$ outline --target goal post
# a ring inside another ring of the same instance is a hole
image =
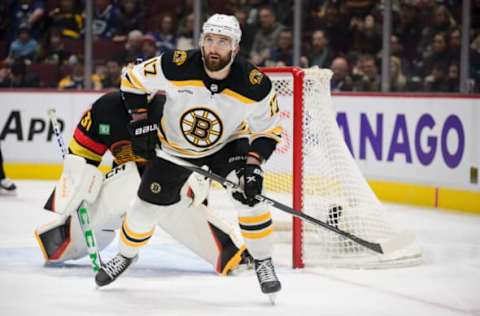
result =
[[[390,224],[386,215],[386,211],[369,186],[365,178],[361,173],[346,145],[337,124],[330,91],[330,81],[332,74],[330,70],[317,68],[303,69],[292,67],[262,68],[262,70],[271,79],[277,95],[283,127],[282,142],[265,166],[265,194],[338,228],[373,242],[389,240],[397,233]],[[307,265],[327,265],[341,267],[377,268],[417,264],[421,262],[421,252],[417,245],[412,245],[389,256],[378,255],[335,234],[301,221],[297,218],[284,217],[274,220],[278,239],[287,239],[292,245],[293,268],[301,268]]]

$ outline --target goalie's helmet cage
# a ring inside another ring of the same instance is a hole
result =
[[[214,14],[203,24],[202,29],[202,33],[200,39],[200,45],[202,48],[204,38],[206,34],[214,34],[221,35],[229,37],[232,41],[233,48],[239,45],[241,38],[242,33],[240,27],[238,20],[233,16],[221,14]]]
[[[264,166],[265,175],[264,188],[265,194],[340,229],[351,233],[371,242],[381,242],[392,239],[398,233],[389,221],[388,211],[376,197],[351,155],[336,122],[330,90],[331,71],[326,69],[302,69],[291,67],[261,69],[271,78],[277,96],[283,128],[282,141],[277,147],[276,151]],[[302,267],[306,265],[323,265],[341,267],[376,268],[411,265],[421,263],[421,251],[415,243],[390,255],[379,255],[334,233],[295,218],[292,226],[291,216],[279,217],[281,212],[273,212],[277,242],[293,242],[293,267]]]

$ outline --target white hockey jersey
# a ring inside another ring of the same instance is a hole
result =
[[[232,65],[230,73],[226,79],[220,81],[209,78],[204,70],[200,50],[182,51],[177,50],[149,60],[128,69],[122,76],[121,90],[128,93],[153,95],[159,91],[165,91],[166,100],[158,134],[163,150],[170,154],[187,158],[200,158],[213,154],[232,140],[249,136],[251,140],[261,137],[271,138],[279,142],[282,130],[278,116],[279,108],[272,84],[269,78],[247,62],[236,60]]]

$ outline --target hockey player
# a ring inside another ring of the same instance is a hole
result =
[[[123,76],[121,86],[129,112],[138,119],[129,125],[135,136],[132,141],[154,156],[153,138],[159,137],[163,151],[171,155],[178,156],[200,166],[205,165],[215,173],[225,177],[234,170],[243,187],[243,192],[233,192],[234,202],[238,210],[240,229],[250,252],[254,259],[257,276],[263,293],[272,295],[281,289],[281,285],[275,273],[272,261],[272,221],[268,206],[253,198],[262,191],[263,175],[261,164],[269,158],[280,139],[282,129],[278,122],[278,106],[271,80],[249,63],[237,57],[241,33],[238,22],[233,16],[215,14],[203,24],[199,50],[183,51],[174,51],[146,61],[128,70]],[[156,157],[147,165],[141,181],[138,196],[128,210],[123,222],[118,254],[101,268],[95,278],[97,285],[102,286],[109,284],[128,268],[137,257],[140,249],[153,236],[154,222],[169,222],[169,218],[182,203],[181,191],[191,172],[166,160]],[[147,110],[147,97],[160,90],[165,91],[166,97],[162,118],[158,125]]]
[[[98,246],[101,250],[112,241],[115,235],[114,230],[120,228],[121,222],[127,207],[134,198],[140,182],[139,172],[144,168],[145,160],[133,153],[127,126],[131,119],[124,105],[120,91],[105,94],[95,101],[90,109],[84,113],[69,144],[70,155],[66,155],[63,174],[45,208],[63,214],[59,219],[36,229],[36,236],[47,263],[56,263],[80,258],[88,254],[78,219],[75,212],[81,200],[92,194],[87,192],[91,184],[103,178],[97,168],[108,149],[114,157],[114,165],[120,166],[108,173],[105,180],[100,182],[98,196],[93,198],[88,208],[92,227],[95,231]],[[184,207],[171,218],[171,223],[160,222],[159,225],[173,237],[212,264],[217,272],[224,275],[236,267],[241,259],[249,260],[241,236],[236,235],[233,226],[203,204],[210,183],[200,183],[192,177],[182,193],[182,199],[186,201]],[[165,100],[165,95],[154,95],[150,103],[152,107],[151,116],[159,120]],[[198,205],[191,208],[188,203]]]
[[[6,177],[3,165],[3,158],[2,153],[0,147],[0,194],[15,195],[16,193],[16,186],[10,179]]]

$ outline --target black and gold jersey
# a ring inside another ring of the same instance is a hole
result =
[[[216,80],[209,77],[204,69],[201,52],[197,50],[183,51],[177,50],[149,60],[129,68],[123,74],[121,90],[127,93],[139,95],[150,95],[162,90],[165,94],[166,100],[160,125],[159,136],[163,150],[171,154],[188,158],[201,158],[215,153],[230,141],[240,138],[248,138],[253,142],[259,138],[272,140],[274,145],[280,138],[282,129],[279,124],[277,100],[270,79],[254,66],[239,57],[232,64],[230,74],[223,80]],[[258,150],[267,158],[275,146],[268,142],[262,142],[269,145],[264,151]]]

